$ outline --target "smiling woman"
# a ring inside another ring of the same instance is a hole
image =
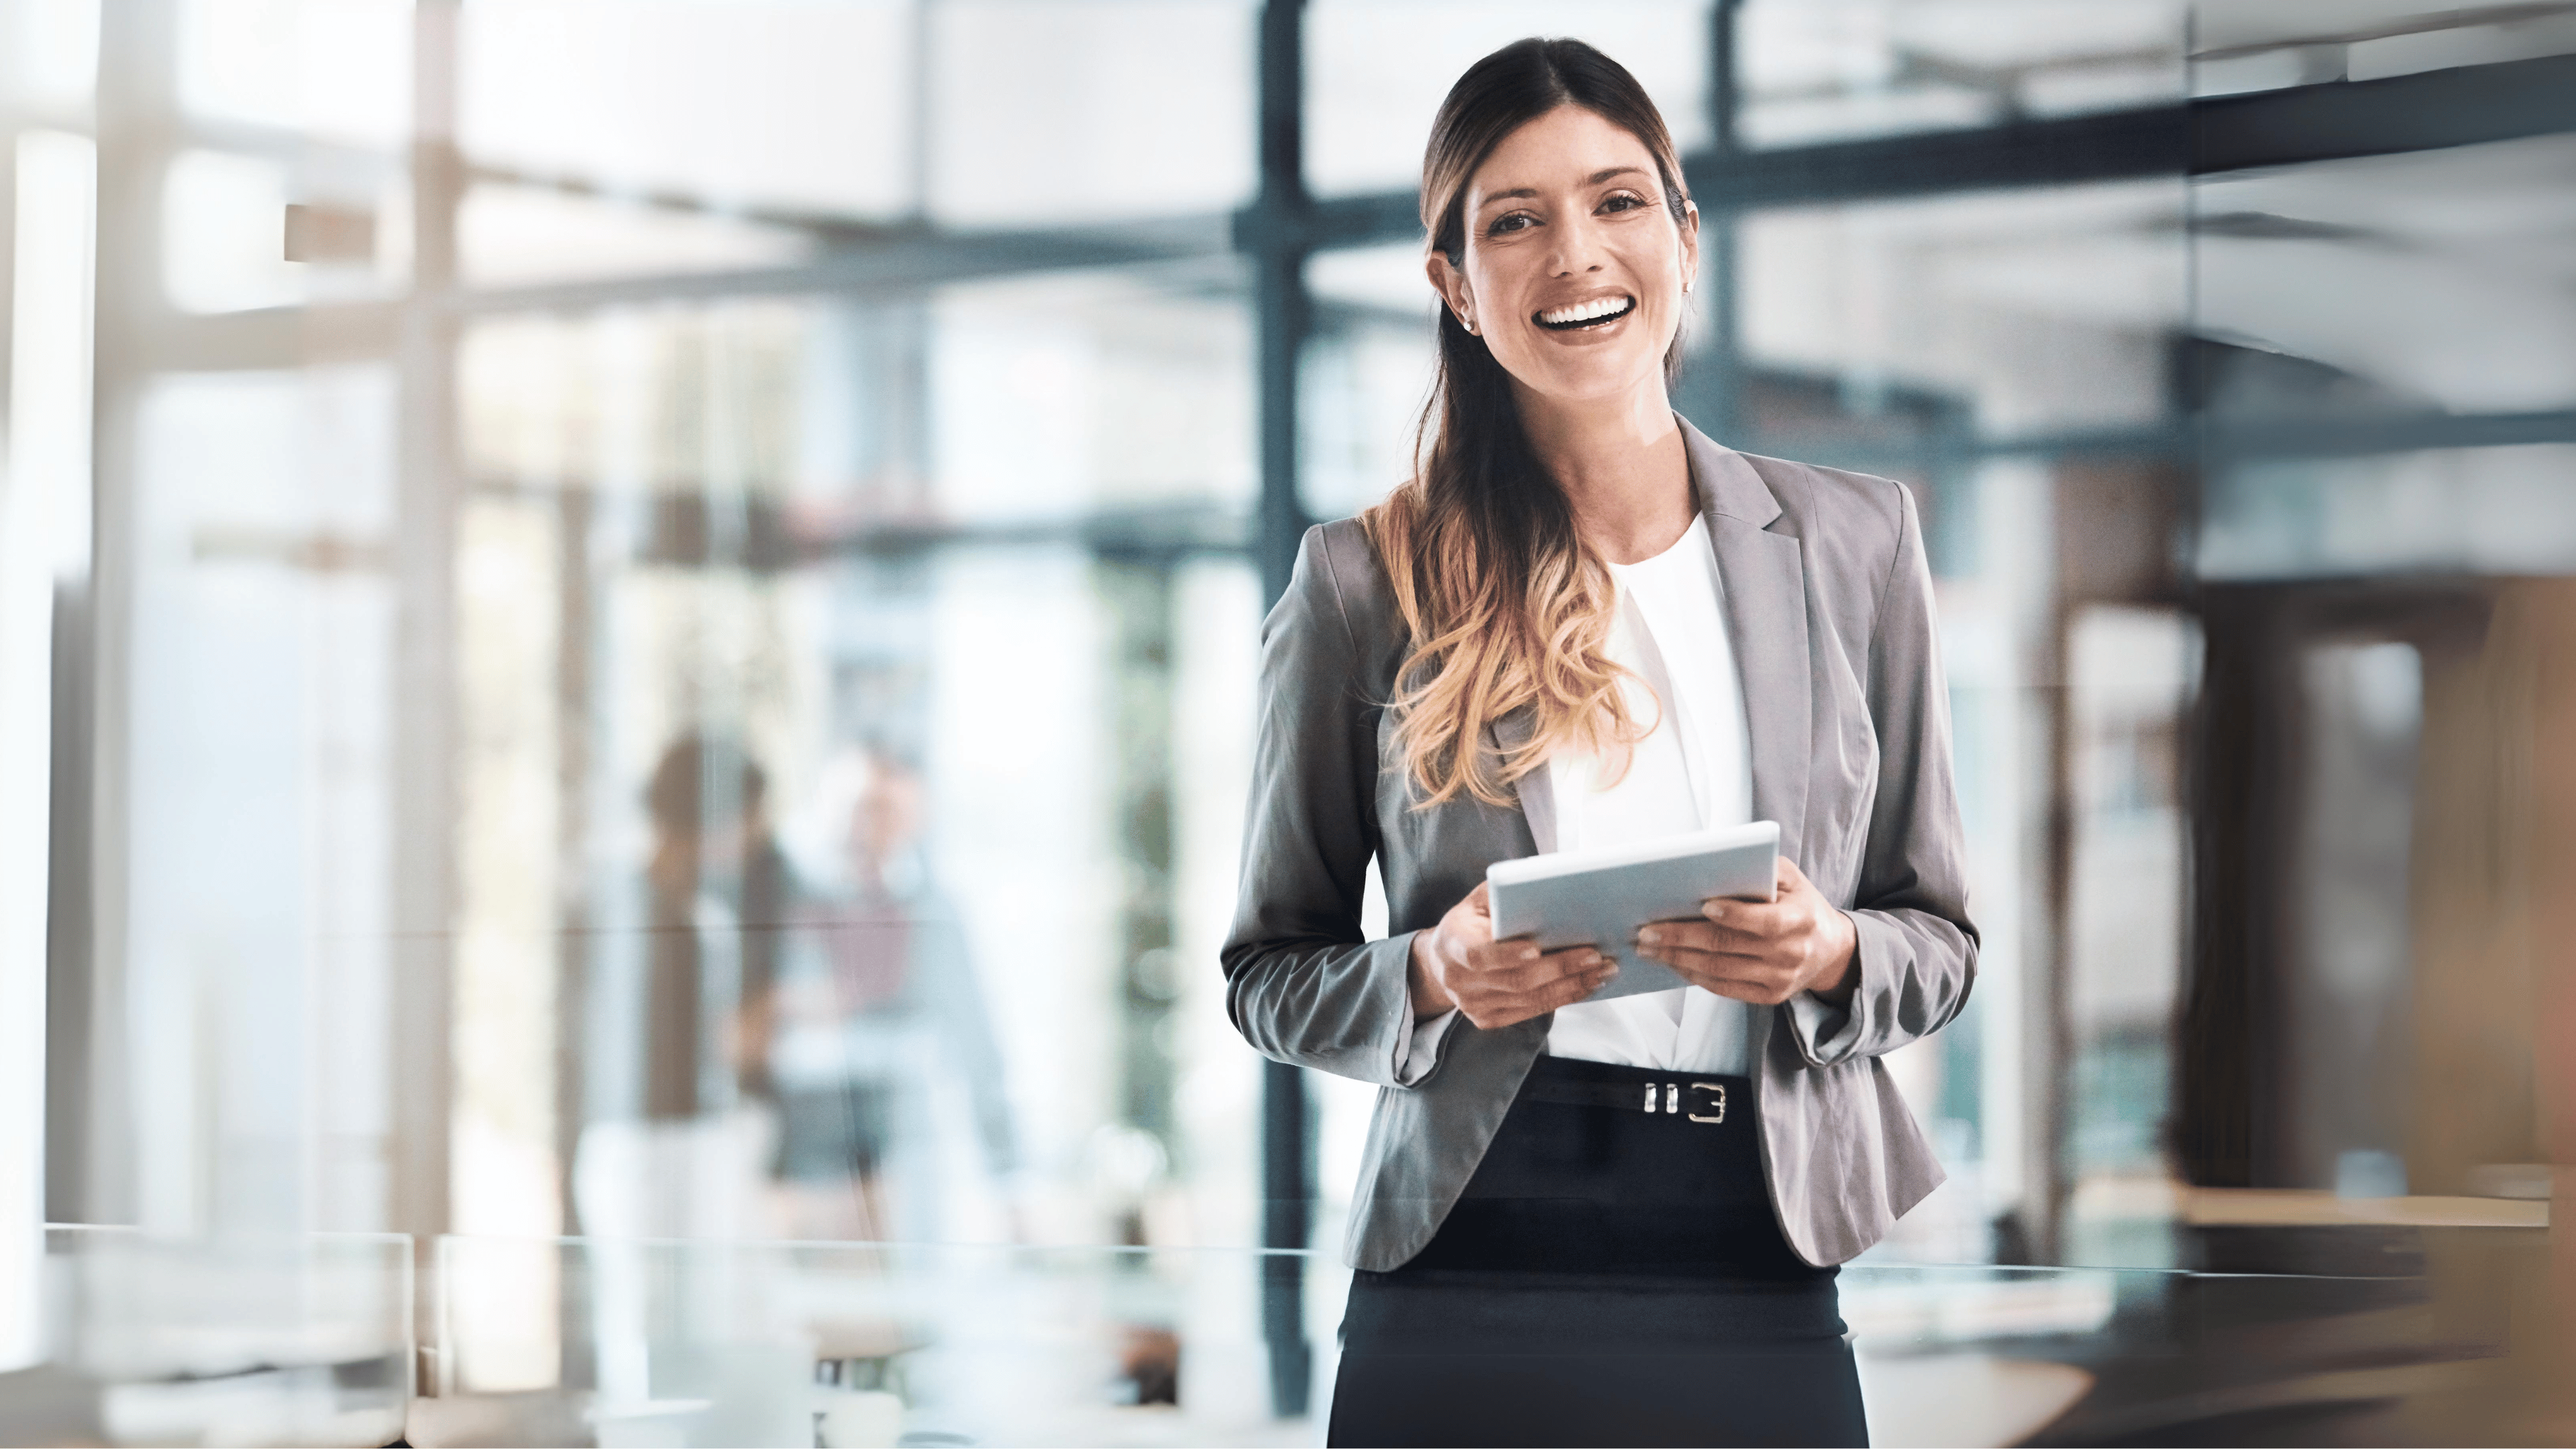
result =
[[[1885,480],[1735,453],[1676,417],[1667,395],[1697,256],[1698,222],[1665,124],[1626,69],[1578,41],[1528,39],[1485,57],[1454,86],[1434,123],[1422,187],[1427,277],[1440,296],[1438,377],[1410,479],[1357,519],[1310,530],[1289,588],[1265,625],[1260,739],[1237,919],[1225,952],[1230,1012],[1247,1039],[1271,1056],[1381,1085],[1347,1239],[1355,1269],[1330,1432],[1334,1444],[1852,1444],[1867,1438],[1834,1275],[1941,1181],[1941,1170],[1878,1059],[1950,1021],[1965,1001],[1975,960],[1924,549],[1911,498]],[[1634,949],[1691,984],[1604,999],[1615,941],[1542,952],[1529,938],[1496,940],[1482,879],[1492,863],[1551,851],[1635,844],[1762,818],[1779,825],[1773,899],[1703,901],[1700,919],[1640,925]],[[1359,923],[1371,857],[1385,882],[1391,936],[1370,941]]]
[[[1459,236],[1428,259],[1431,280],[1469,331],[1482,336],[1513,377],[1529,364],[1563,366],[1571,359],[1538,352],[1513,328],[1481,329],[1474,319],[1509,314],[1548,332],[1579,335],[1587,348],[1619,335],[1629,348],[1661,346],[1671,359],[1680,316],[1679,297],[1696,267],[1697,209],[1683,194],[1667,140],[1657,134],[1652,145],[1636,131],[1579,105],[1563,104],[1504,139],[1468,180]],[[1633,377],[1634,369],[1588,352],[1577,354],[1601,382],[1615,387]]]
[[[1697,210],[1686,198],[1669,136],[1642,91],[1591,74],[1581,86],[1592,106],[1553,96],[1542,77],[1486,62],[1462,80],[1443,116],[1536,116],[1498,136],[1466,124],[1436,129],[1423,194],[1430,282],[1447,304],[1441,319],[1442,407],[1435,433],[1427,416],[1419,477],[1366,519],[1405,603],[1419,663],[1438,665],[1408,699],[1398,727],[1418,783],[1435,802],[1462,792],[1501,804],[1500,782],[1481,775],[1471,700],[1500,714],[1532,704],[1538,725],[1522,748],[1502,761],[1506,775],[1564,745],[1624,745],[1636,736],[1604,654],[1611,617],[1604,578],[1579,566],[1578,516],[1589,499],[1549,473],[1538,457],[1580,449],[1579,435],[1604,428],[1659,442],[1668,472],[1682,446],[1663,389],[1678,364],[1682,300],[1697,264]],[[1677,493],[1660,513],[1613,543],[1612,561],[1626,564],[1661,551],[1690,509]],[[1488,626],[1530,599],[1537,637],[1564,642],[1533,661],[1509,633]],[[1557,42],[1568,50],[1556,73],[1616,65],[1578,42]],[[1592,510],[1614,528],[1624,510]],[[1460,628],[1426,627],[1444,615]]]

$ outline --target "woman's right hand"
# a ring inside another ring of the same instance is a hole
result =
[[[1495,941],[1487,886],[1481,883],[1430,929],[1416,933],[1411,948],[1410,997],[1417,1020],[1455,1008],[1480,1030],[1512,1025],[1585,999],[1617,974],[1617,964],[1589,945],[1543,953],[1526,937]]]

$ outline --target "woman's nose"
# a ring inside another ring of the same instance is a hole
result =
[[[1559,227],[1555,234],[1557,246],[1550,260],[1552,276],[1566,276],[1601,268],[1600,240],[1594,220],[1587,213]]]

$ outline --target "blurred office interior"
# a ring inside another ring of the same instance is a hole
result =
[[[1678,408],[1725,444],[1900,478],[1922,505],[1937,579],[1983,968],[1965,1018],[1888,1061],[1951,1176],[1867,1261],[2128,1285],[2233,1273],[2306,1275],[2223,1355],[2280,1372],[2054,1416],[2057,1442],[2382,1442],[2482,1403],[2474,1433],[2564,1441],[2498,1380],[2547,1331],[2549,1216],[2576,1015],[2576,126],[2576,5],[2368,0],[0,0],[0,1154],[1,1284],[34,1282],[44,1224],[130,1225],[157,1243],[406,1234],[421,1329],[488,1346],[420,1371],[420,1391],[607,1382],[566,1345],[652,1268],[545,1240],[859,1241],[1251,1255],[1225,1292],[1270,1418],[1303,1423],[1371,1089],[1261,1062],[1227,1024],[1215,951],[1233,905],[1260,623],[1306,525],[1360,509],[1404,475],[1432,349],[1413,188],[1432,108],[1468,62],[1525,33],[1579,34],[1634,69],[1675,128],[1706,230]],[[2111,1297],[2071,1287],[2026,1323],[2110,1393]],[[1137,1318],[1119,1371],[1135,1405],[1165,1402],[1173,1328]],[[0,1306],[0,1367],[42,1359],[47,1311],[31,1287]]]

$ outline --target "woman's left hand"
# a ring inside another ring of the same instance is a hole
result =
[[[1854,984],[1857,934],[1850,917],[1829,903],[1786,856],[1779,857],[1775,899],[1767,903],[1715,897],[1703,903],[1704,921],[1657,922],[1640,929],[1638,954],[1668,966],[1689,981],[1722,996],[1762,1005],[1782,1005],[1802,991],[1813,991],[1836,1006],[1847,1002]]]

